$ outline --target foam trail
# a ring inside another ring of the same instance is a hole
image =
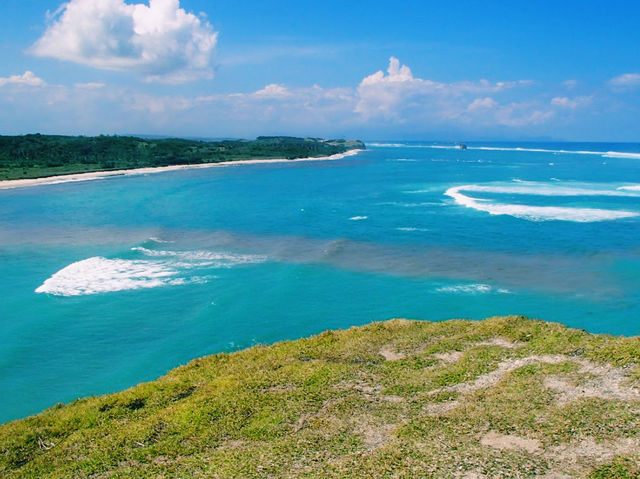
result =
[[[533,152],[540,153],[563,154],[590,155],[615,158],[640,159],[640,153],[630,152],[604,151],[574,150],[537,148],[509,147],[477,146],[467,146],[468,150],[500,151],[511,152]],[[369,143],[368,146],[379,147],[408,148],[452,149],[450,150],[459,150],[458,146],[450,145],[425,145],[396,143]]]
[[[198,263],[197,266],[208,265],[214,265],[217,267],[229,267],[242,264],[262,263],[268,259],[264,256],[260,255],[238,254],[233,254],[205,251],[173,251],[153,250],[142,247],[135,247],[130,250],[140,252],[149,257],[168,257],[177,258],[184,261]]]
[[[399,227],[395,229],[399,231],[410,232],[427,232],[430,230],[426,228],[414,227]]]
[[[496,289],[489,285],[485,284],[477,283],[478,284],[457,285],[437,288],[435,292],[446,293],[455,293],[478,294],[484,294],[493,292],[501,294],[511,294],[511,291],[502,288]]]
[[[634,153],[618,152],[610,151],[603,155],[604,157],[613,158],[621,158],[636,159],[640,159],[640,153]]]
[[[450,188],[444,193],[456,201],[460,205],[480,211],[486,212],[492,215],[508,215],[533,221],[559,220],[577,222],[594,222],[634,217],[639,216],[637,212],[617,210],[547,206],[533,206],[518,204],[507,204],[493,203],[488,200],[474,198],[464,194],[463,191],[491,191],[505,187],[484,187],[477,185],[468,185]],[[534,189],[525,194],[535,194]],[[576,195],[574,190],[571,195]],[[549,191],[543,194],[548,195]]]
[[[490,185],[469,185],[464,187],[465,191],[483,192],[505,194],[517,194],[539,196],[605,196],[631,196],[628,192],[620,191],[627,188],[623,187],[613,190],[595,189],[576,187],[572,186],[566,187],[559,186],[555,184],[551,185],[535,182],[528,182],[521,180],[513,180],[517,185],[500,186]]]

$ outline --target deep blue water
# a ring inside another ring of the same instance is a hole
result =
[[[0,333],[0,422],[15,419],[82,396],[115,391],[158,376],[198,356],[396,317],[436,320],[522,314],[595,332],[628,335],[640,334],[640,178],[640,145],[559,143],[473,144],[465,151],[431,143],[375,143],[358,156],[335,161],[221,167],[0,191]]]

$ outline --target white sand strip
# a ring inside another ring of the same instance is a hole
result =
[[[4,180],[0,181],[0,189],[7,189],[72,182],[96,180],[117,176],[139,175],[165,172],[177,170],[231,166],[249,164],[282,163],[309,161],[317,161],[338,160],[349,156],[353,156],[364,150],[357,149],[353,149],[346,152],[323,157],[310,157],[294,159],[266,159],[244,160],[210,163],[181,165],[177,165],[161,167],[151,167],[134,169],[107,171],[102,171],[55,176],[31,179]]]

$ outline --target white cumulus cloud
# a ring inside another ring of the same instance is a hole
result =
[[[533,82],[526,80],[493,83],[485,79],[477,81],[465,81],[446,83],[415,77],[409,67],[401,64],[397,58],[391,56],[386,75],[382,70],[364,78],[357,89],[359,100],[355,110],[366,119],[378,117],[401,120],[407,110],[428,110],[434,113],[439,112],[441,117],[449,119],[458,116],[472,105],[472,109],[495,106],[490,103],[491,99],[479,99],[478,103],[469,105],[471,95],[492,94],[519,87],[528,87]]]
[[[32,46],[31,51],[34,55],[69,61],[104,70],[131,71],[144,75],[146,80],[177,83],[212,77],[211,59],[217,40],[217,34],[209,23],[181,8],[178,0],[150,0],[148,4],[129,4],[122,0],[71,0],[61,6],[58,14],[40,39]]]
[[[253,93],[255,97],[267,99],[280,99],[288,97],[292,95],[292,94],[285,86],[277,84],[268,84],[264,88]]]
[[[467,108],[468,111],[471,111],[485,109],[490,109],[495,108],[498,104],[493,98],[489,97],[483,98],[478,98],[473,101]]]
[[[554,97],[551,101],[551,105],[563,108],[574,109],[584,106],[588,105],[592,100],[592,96],[580,96],[572,99],[567,97]]]
[[[45,85],[45,81],[36,76],[33,72],[29,71],[25,71],[25,73],[21,75],[15,75],[7,77],[0,77],[0,87],[10,84],[19,85],[23,85],[36,87]]]
[[[613,78],[609,82],[610,85],[615,88],[631,88],[635,87],[640,86],[640,73],[626,73]]]

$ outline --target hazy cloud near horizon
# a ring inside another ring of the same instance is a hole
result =
[[[0,79],[0,87],[11,88],[10,95],[4,95],[4,102],[12,103],[14,108],[21,108],[20,101],[40,103],[40,124],[36,128],[45,132],[82,133],[140,133],[203,136],[253,136],[261,134],[302,134],[331,136],[379,130],[393,133],[396,129],[416,125],[415,132],[444,130],[456,135],[467,136],[469,131],[481,129],[488,132],[535,133],[554,129],[554,122],[567,122],[598,100],[595,94],[570,96],[530,91],[535,82],[528,80],[490,82],[485,79],[448,83],[418,78],[409,67],[391,56],[386,73],[381,70],[366,76],[357,85],[329,88],[320,86],[296,87],[273,83],[255,91],[191,96],[182,94],[164,95],[148,93],[143,87],[113,87],[101,82],[82,82],[69,86],[48,84],[31,72]],[[208,126],[208,120],[224,118],[224,128]],[[100,111],[111,110],[110,123]],[[54,122],[61,110],[71,113]],[[52,130],[41,125],[54,124],[61,130]],[[141,123],[147,126],[145,131],[140,130]]]

